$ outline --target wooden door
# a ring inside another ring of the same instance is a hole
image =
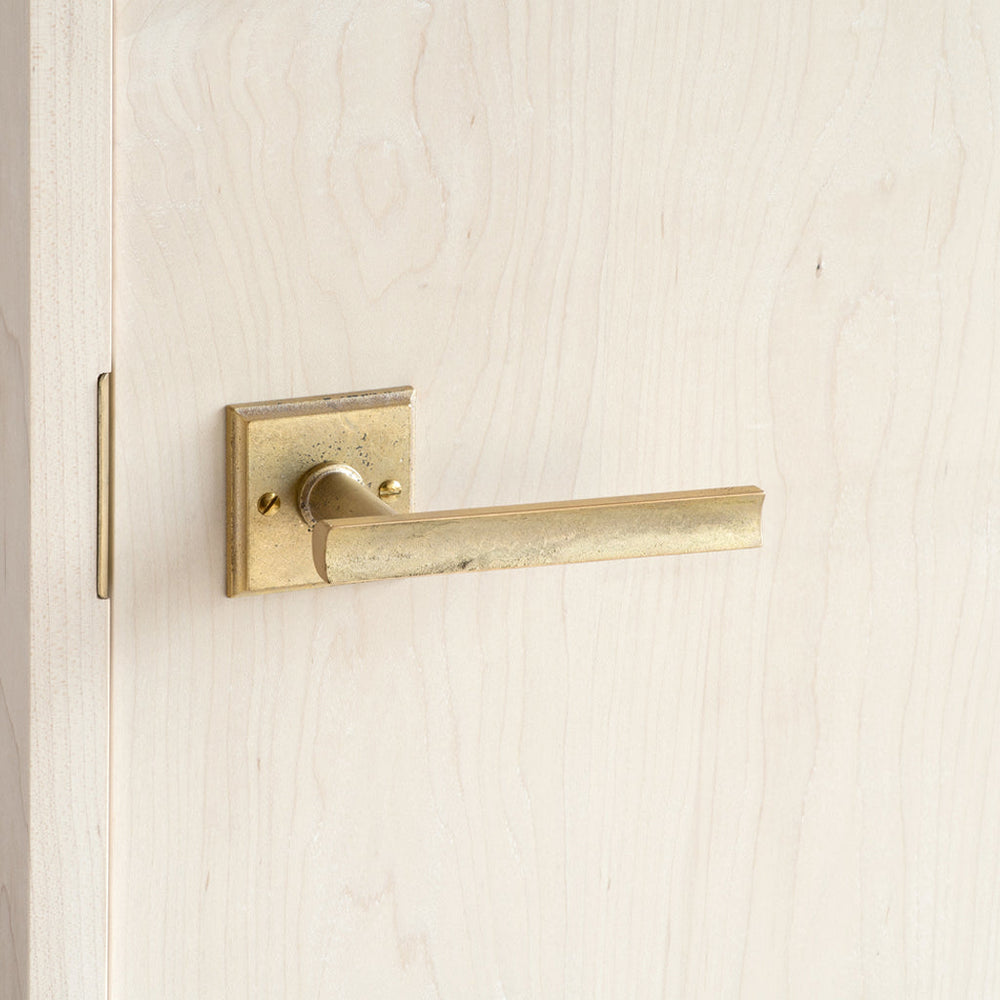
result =
[[[110,804],[110,991],[120,998],[708,997],[989,996],[1000,990],[996,942],[1000,908],[999,591],[1000,352],[996,351],[1000,14],[994,5],[909,2],[424,2],[117,0],[114,104],[116,481]],[[762,550],[394,582],[234,599],[224,597],[224,405],[400,385],[416,387],[416,507],[428,509],[756,483],[768,492]]]

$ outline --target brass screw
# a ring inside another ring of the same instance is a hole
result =
[[[277,513],[281,504],[280,497],[275,493],[270,491],[261,495],[257,503],[258,512],[266,516],[270,516]]]
[[[402,489],[400,482],[393,479],[382,481],[378,488],[379,497],[383,499],[400,496]]]

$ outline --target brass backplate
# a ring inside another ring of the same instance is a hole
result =
[[[311,468],[325,461],[347,464],[359,472],[373,492],[385,481],[396,480],[400,486],[399,494],[387,497],[387,502],[401,513],[409,512],[411,500],[411,387],[400,387],[385,390],[227,406],[227,592],[230,596],[326,585],[317,572],[312,555],[311,530],[300,516],[297,499],[299,481]]]

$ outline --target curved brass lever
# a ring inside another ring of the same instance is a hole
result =
[[[227,593],[231,596],[397,577],[754,547],[760,544],[763,492],[754,486],[710,490],[412,514],[412,388],[399,388],[235,405],[226,408],[227,448]]]
[[[306,522],[313,525],[313,556],[318,574],[328,583],[349,583],[413,576],[745,548],[761,545],[760,516],[764,494],[757,486],[409,514],[397,514],[365,485],[364,478],[350,466],[332,462],[319,464],[306,474],[299,489],[299,509]]]

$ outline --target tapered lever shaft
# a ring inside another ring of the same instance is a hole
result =
[[[368,488],[359,474],[348,466],[329,463],[312,469],[303,480],[298,498],[305,521],[314,525],[313,554],[319,577],[330,583],[349,583],[402,577],[746,548],[760,546],[763,491],[753,486],[720,489],[397,515]]]

